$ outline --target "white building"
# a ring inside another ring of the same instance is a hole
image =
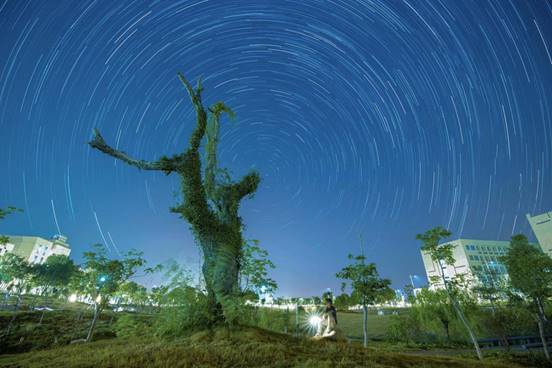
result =
[[[499,260],[500,257],[506,254],[510,245],[509,241],[478,240],[472,239],[458,239],[443,244],[451,244],[454,246],[453,250],[454,264],[450,265],[443,264],[444,275],[447,280],[452,279],[459,275],[463,275],[468,281],[485,283],[499,280],[493,280],[492,278],[501,278],[507,275],[505,266]],[[441,269],[437,263],[433,261],[429,255],[421,251],[424,265],[428,279],[430,283],[430,289],[443,288],[444,286],[442,279]]]
[[[541,248],[545,254],[552,257],[552,212],[548,212],[543,214],[534,216],[526,215],[528,220],[535,235],[539,243]]]
[[[21,257],[30,263],[43,263],[50,255],[60,255],[69,256],[71,250],[66,237],[61,235],[55,235],[49,241],[40,237],[26,236],[8,236],[9,240],[8,244],[0,245],[0,256],[6,253],[13,253]]]

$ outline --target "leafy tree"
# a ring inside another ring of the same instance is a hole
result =
[[[336,308],[345,310],[353,304],[353,302],[350,296],[346,293],[342,293],[336,297],[334,301]]]
[[[496,334],[498,335],[501,340],[503,345],[509,349],[509,342],[507,337],[511,321],[508,317],[512,314],[501,303],[508,298],[509,292],[507,279],[498,271],[499,264],[490,261],[485,268],[485,274],[480,276],[480,281],[473,287],[473,291],[478,295],[481,300],[489,303],[491,312],[491,315],[484,318],[483,323]]]
[[[76,272],[77,267],[71,259],[64,255],[52,255],[47,258],[45,262],[41,264],[34,265],[35,270],[34,277],[36,284],[45,289],[46,293],[52,294],[56,296],[59,295],[67,295],[68,291],[68,287],[74,272]]]
[[[321,300],[325,302],[326,299],[331,299],[333,301],[334,299],[332,291],[328,290],[324,291],[326,292],[323,292]]]
[[[151,288],[149,295],[149,300],[150,304],[154,309],[154,311],[158,312],[161,310],[161,306],[165,304],[166,302],[167,296],[169,289],[169,287],[165,285],[160,285],[162,286],[155,286]]]
[[[73,275],[77,268],[73,261],[64,255],[52,255],[47,258],[45,262],[41,264],[36,264],[32,266],[32,281],[34,285],[42,289],[42,296],[50,296],[59,297],[61,294],[67,296],[69,289],[69,284]],[[43,310],[39,324],[41,324],[46,310]],[[47,305],[47,299],[45,303]]]
[[[445,265],[453,265],[455,261],[453,254],[454,244],[439,244],[441,240],[451,236],[451,232],[441,227],[436,227],[427,231],[423,234],[417,234],[416,239],[422,241],[422,251],[429,255],[433,261],[438,265],[443,284],[453,307],[458,317],[467,331],[475,349],[478,359],[482,359],[481,351],[475,335],[462,310],[457,299],[455,298],[454,285],[449,282],[444,274],[444,269]]]
[[[246,175],[240,181],[232,181],[226,171],[218,167],[217,158],[217,148],[219,140],[220,118],[224,112],[233,118],[235,113],[222,102],[218,102],[205,109],[201,96],[203,89],[200,79],[195,88],[179,73],[180,80],[186,88],[196,112],[196,125],[190,139],[188,148],[182,153],[170,157],[163,156],[157,161],[150,162],[132,158],[127,154],[108,145],[97,130],[93,139],[89,144],[94,148],[139,169],[161,171],[167,174],[175,173],[180,177],[183,202],[171,209],[189,223],[204,256],[202,270],[208,295],[208,307],[214,321],[220,322],[224,320],[224,305],[234,297],[239,290],[239,278],[240,258],[244,243],[242,235],[242,221],[238,213],[241,200],[255,193],[260,181],[260,175],[254,171]],[[202,162],[200,152],[200,145],[206,139],[205,169],[202,173]]]
[[[436,320],[440,322],[446,337],[446,341],[450,344],[450,324],[455,318],[455,312],[450,302],[450,299],[447,292],[443,289],[431,291],[433,290],[423,289],[418,294],[416,298],[416,306],[419,306],[420,316],[426,321],[432,321]]]
[[[545,303],[548,298],[552,297],[552,259],[535,247],[529,244],[526,236],[522,234],[518,234],[511,237],[510,247],[507,254],[501,259],[505,264],[508,271],[511,286],[515,290],[531,301],[531,309],[535,314],[544,351],[546,358],[550,361],[550,356],[545,335],[545,327],[547,320],[545,313]]]
[[[99,316],[101,312],[109,303],[119,289],[128,279],[134,275],[138,268],[144,265],[145,263],[141,252],[130,251],[123,255],[120,260],[108,258],[105,247],[99,244],[96,244],[93,251],[84,252],[83,256],[85,260],[82,272],[76,274],[76,278],[77,288],[84,292],[84,294],[90,298],[94,306],[94,315],[86,339],[87,342],[91,341],[96,325]]]
[[[277,282],[268,277],[269,270],[275,268],[273,262],[268,259],[268,252],[260,247],[258,240],[253,240],[247,243],[246,243],[242,250],[242,254],[240,262],[240,281],[242,293],[252,292],[258,296],[260,293],[269,293],[274,292],[277,288]]]
[[[117,305],[133,305],[136,307],[145,305],[148,299],[148,293],[146,287],[137,283],[134,281],[127,281],[121,285],[115,295],[116,295]]]
[[[21,296],[24,291],[28,291],[31,285],[31,281],[33,274],[33,268],[22,258],[12,253],[7,253],[0,257],[0,282],[7,284],[6,288],[8,292],[7,297],[12,293],[15,293],[17,297],[15,307],[16,312],[19,310],[21,302]],[[6,329],[5,335],[8,335],[18,314],[14,313]]]
[[[341,279],[346,280],[342,285],[342,291],[344,291],[347,285],[347,281],[349,282],[352,290],[351,297],[363,307],[363,325],[364,347],[367,347],[367,309],[368,305],[372,305],[390,300],[395,297],[395,293],[389,286],[392,282],[388,279],[380,278],[374,263],[366,263],[366,257],[363,255],[356,256],[350,255],[348,257],[353,263],[345,267],[335,275]]]

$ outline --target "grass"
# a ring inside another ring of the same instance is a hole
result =
[[[236,331],[229,331],[225,329],[201,332],[181,340],[169,342],[158,340],[128,340],[120,339],[104,340],[82,345],[72,345],[59,348],[14,355],[7,355],[0,357],[0,367],[20,368],[79,367],[118,367],[122,368],[147,367],[285,367],[367,367],[382,368],[399,367],[403,368],[420,367],[474,368],[479,367],[509,368],[522,367],[515,360],[497,357],[482,362],[469,358],[418,355],[388,352],[373,348],[363,349],[359,345],[341,342],[321,341],[312,341],[256,328],[244,328]]]
[[[362,321],[362,313],[340,312],[338,315],[338,326],[346,336],[361,339],[363,338]],[[371,339],[380,340],[386,337],[392,316],[393,315],[378,315],[375,313],[368,315],[367,323],[368,333],[368,337]]]
[[[36,350],[65,345],[69,344],[72,340],[79,339],[86,337],[87,331],[92,317],[90,313],[86,313],[78,320],[79,313],[72,310],[62,310],[45,312],[44,317],[41,324],[40,320],[42,312],[34,311],[24,311],[18,312],[11,331],[9,335],[0,337],[0,354],[26,352],[32,350]],[[100,317],[94,337],[95,339],[112,338],[116,336],[109,324],[111,318],[109,314],[105,314]],[[3,335],[9,322],[13,315],[11,312],[0,312],[0,334]]]
[[[426,351],[410,346],[382,341],[371,341],[368,349],[363,349],[357,341],[348,342],[315,341],[254,327],[247,327],[232,331],[222,329],[201,332],[175,341],[162,340],[151,336],[142,339],[117,337],[110,320],[111,313],[103,314],[99,323],[94,342],[87,344],[69,344],[73,340],[85,337],[92,315],[87,313],[78,321],[76,310],[46,312],[43,322],[39,324],[41,312],[19,311],[12,333],[0,341],[0,367],[22,368],[55,367],[233,367],[355,367],[363,366],[379,368],[396,367],[449,367],[543,367],[547,366],[539,355],[490,353],[485,361],[478,362],[470,351],[454,352],[462,355],[448,355],[440,351]],[[362,336],[362,315],[357,313],[339,313],[340,326],[350,336]],[[385,333],[390,316],[371,315],[368,320],[371,337],[376,340]],[[0,327],[3,331],[12,315],[10,312],[0,312]],[[133,318],[144,319],[151,323],[151,315],[132,314]],[[116,312],[115,319],[126,314]]]

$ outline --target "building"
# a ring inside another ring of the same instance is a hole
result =
[[[548,212],[540,215],[532,216],[529,214],[526,215],[532,229],[544,253],[552,257],[552,212]]]
[[[443,264],[444,276],[448,281],[459,275],[463,275],[468,281],[486,283],[488,282],[499,281],[492,278],[502,278],[507,275],[505,266],[499,262],[499,257],[506,254],[510,245],[509,241],[480,240],[470,239],[459,239],[445,243],[454,245],[453,252],[453,256],[456,262],[452,265]],[[437,263],[433,261],[429,255],[421,251],[424,265],[428,279],[430,283],[430,288],[435,289],[443,288],[444,286],[442,279],[441,269]]]
[[[9,240],[8,244],[0,245],[0,256],[6,253],[13,253],[23,258],[30,263],[43,263],[50,255],[62,255],[69,256],[71,250],[66,237],[61,235],[55,235],[49,241],[40,237],[28,236],[8,236]]]

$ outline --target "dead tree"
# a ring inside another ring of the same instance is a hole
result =
[[[226,172],[217,166],[217,148],[219,140],[220,117],[224,113],[233,118],[234,112],[222,102],[217,102],[205,110],[202,100],[202,85],[199,79],[195,88],[185,78],[182,74],[177,74],[186,89],[196,112],[196,125],[190,139],[188,148],[182,153],[170,157],[164,156],[156,161],[146,161],[133,158],[124,152],[113,148],[107,144],[98,130],[94,130],[94,139],[88,143],[94,148],[141,170],[161,171],[168,175],[174,173],[180,176],[182,196],[182,203],[170,209],[188,222],[204,257],[202,269],[209,301],[209,308],[215,322],[223,321],[225,304],[238,292],[238,279],[241,251],[244,242],[242,236],[242,222],[238,212],[242,198],[253,196],[260,181],[260,175],[254,170],[238,181],[232,181]],[[201,141],[206,138],[205,153],[205,169],[203,172],[200,150]]]

